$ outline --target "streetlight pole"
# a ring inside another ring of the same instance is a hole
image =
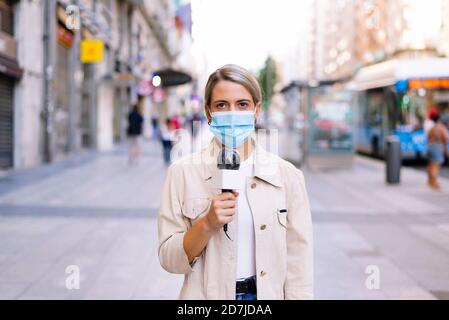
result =
[[[56,0],[48,0],[44,2],[44,33],[43,37],[44,49],[44,101],[43,111],[44,133],[44,162],[51,162],[53,159],[54,150],[53,145],[53,124],[54,98],[53,89],[55,49],[55,33],[56,23],[55,25]]]
[[[88,67],[90,72],[90,80],[89,91],[90,89],[89,96],[89,110],[90,120],[91,142],[91,147],[96,150],[98,146],[98,141],[97,134],[98,136],[97,127],[97,116],[98,118],[97,111],[97,78],[96,80],[97,75],[96,73],[97,69],[95,63],[91,63]],[[96,27],[97,19],[97,14],[98,0],[93,0],[92,13],[93,23]]]
[[[70,152],[75,152],[78,148],[78,132],[77,128],[80,115],[79,108],[80,104],[80,89],[79,91],[80,81],[79,79],[80,65],[79,59],[80,55],[80,47],[81,37],[80,30],[75,27],[72,29],[74,36],[73,44],[70,51],[69,74],[69,148]],[[72,0],[73,5],[79,7],[79,0]]]

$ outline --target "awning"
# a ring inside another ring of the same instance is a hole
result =
[[[9,76],[14,78],[19,79],[21,78],[23,74],[23,70],[21,69],[17,63],[17,61],[10,59],[2,55],[0,55],[0,73],[5,74]]]
[[[164,87],[168,87],[186,84],[192,81],[192,77],[184,72],[178,71],[171,69],[162,69],[164,70],[157,71],[153,73],[153,77],[158,75],[161,79],[161,86]]]
[[[136,82],[132,74],[126,72],[122,73],[118,72],[112,72],[114,73],[109,73],[105,75],[102,77],[102,81],[108,83],[113,86],[120,88],[127,88],[131,87],[136,84],[134,83]]]
[[[358,90],[366,90],[384,87],[388,86],[392,86],[401,81],[407,81],[413,79],[444,79],[449,78],[449,59],[445,58],[423,58],[421,59],[395,59],[362,68],[354,77],[354,82]]]

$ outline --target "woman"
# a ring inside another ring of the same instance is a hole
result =
[[[205,90],[205,110],[214,138],[208,147],[201,152],[181,159],[172,164],[168,170],[158,217],[159,245],[159,256],[162,267],[171,273],[184,274],[185,278],[180,295],[180,299],[225,299],[229,300],[284,299],[311,299],[313,295],[313,266],[311,214],[303,174],[291,164],[266,151],[258,145],[253,136],[254,128],[260,112],[262,96],[257,80],[246,69],[233,65],[227,65],[215,71],[210,77]],[[223,147],[237,149],[241,160],[239,173],[241,185],[237,192],[222,193],[217,178],[217,156]]]
[[[170,119],[166,119],[164,123],[160,125],[159,130],[160,128],[160,132],[159,134],[163,150],[163,157],[165,165],[169,165],[171,160],[171,153],[173,145],[174,135],[174,130],[172,121]]]
[[[131,112],[129,112],[128,117],[128,124],[127,133],[129,141],[129,164],[137,163],[140,153],[140,137],[142,133],[143,127],[143,122],[144,120],[142,116],[139,111],[138,105],[134,105]]]
[[[432,129],[428,133],[428,147],[427,154],[429,162],[427,169],[428,175],[428,184],[432,189],[437,190],[441,189],[440,185],[438,182],[438,178],[441,165],[444,163],[444,154],[448,155],[448,150],[447,145],[449,142],[449,136],[447,127],[441,122],[438,113],[432,114],[432,120],[435,124]]]

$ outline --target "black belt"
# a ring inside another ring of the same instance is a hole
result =
[[[239,281],[236,282],[236,294],[249,294],[247,293],[253,294],[257,294],[256,276],[254,276],[243,280]]]

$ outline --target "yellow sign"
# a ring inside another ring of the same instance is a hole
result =
[[[94,39],[90,39],[88,40],[83,40],[81,43],[81,62],[84,63],[98,63],[103,61],[104,49],[104,45],[103,41]]]

